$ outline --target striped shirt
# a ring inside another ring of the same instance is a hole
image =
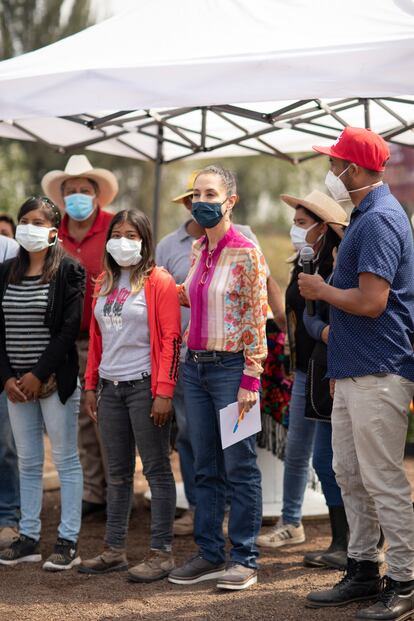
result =
[[[190,322],[187,334],[187,346],[193,350],[222,351],[234,352],[243,351],[245,364],[241,387],[251,390],[258,390],[260,376],[263,370],[262,364],[267,355],[266,334],[265,330],[267,311],[266,265],[263,255],[253,243],[232,226],[212,252],[208,251],[207,237],[204,237],[194,243],[192,254],[192,264],[184,285],[191,311]]]
[[[36,364],[49,343],[50,339],[50,330],[45,324],[45,316],[48,300],[49,284],[40,284],[38,275],[33,277],[25,277],[20,284],[8,284],[3,299],[2,305],[5,323],[6,351],[12,368],[19,373],[30,371]]]

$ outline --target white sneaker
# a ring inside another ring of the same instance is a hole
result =
[[[296,527],[295,525],[289,524],[278,523],[276,526],[266,533],[258,536],[256,542],[258,546],[270,548],[276,548],[288,545],[297,544],[305,542],[305,532],[302,524]]]

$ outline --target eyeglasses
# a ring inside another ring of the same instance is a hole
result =
[[[208,253],[205,263],[205,268],[206,268],[201,277],[199,283],[200,285],[204,285],[207,281],[209,273],[209,271],[213,264],[213,254],[215,250],[215,249],[209,252]]]

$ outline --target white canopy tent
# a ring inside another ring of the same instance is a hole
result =
[[[261,152],[296,163],[311,156],[293,157],[289,154],[309,151],[317,136],[317,143],[332,142],[345,125],[366,125],[382,133],[387,140],[414,146],[414,0],[350,0],[345,4],[340,0],[259,0],[252,4],[249,0],[154,0],[138,3],[135,8],[47,47],[0,63],[0,137],[40,141],[63,153],[89,149],[124,156],[149,159],[157,163],[154,222],[157,218],[161,164],[213,153],[223,157]]]

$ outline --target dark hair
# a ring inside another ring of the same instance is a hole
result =
[[[42,196],[33,196],[26,200],[20,208],[17,217],[17,221],[20,222],[21,218],[31,211],[39,209],[43,211],[46,218],[57,230],[61,222],[61,214],[59,209],[49,198]],[[45,259],[43,267],[43,272],[40,281],[42,284],[49,283],[54,277],[65,254],[63,247],[57,240],[54,245],[49,247]],[[13,284],[19,284],[25,276],[30,264],[29,252],[20,246],[19,252],[12,264],[9,277],[9,282]]]
[[[14,238],[16,231],[16,226],[14,221],[12,217],[7,214],[3,213],[4,214],[0,214],[0,222],[4,222],[8,223],[11,227],[12,228],[13,236]]]
[[[131,267],[130,280],[132,293],[136,293],[140,291],[155,265],[152,233],[151,224],[147,216],[142,212],[136,209],[131,209],[118,212],[113,218],[110,224],[107,236],[107,242],[111,239],[112,233],[115,226],[124,222],[131,224],[137,231],[142,241],[142,247],[141,251],[142,257],[141,261],[136,265]],[[104,276],[102,285],[99,295],[108,295],[116,286],[119,280],[121,272],[121,268],[105,248],[104,261]]]
[[[319,252],[317,262],[320,266],[325,263],[333,262],[332,252],[333,248],[338,248],[341,241],[340,237],[329,225],[323,239],[323,244]],[[314,213],[299,203],[295,209],[301,209],[312,219],[319,224],[321,223],[325,223],[325,221]],[[298,267],[300,257],[299,252],[294,261],[295,268]]]

